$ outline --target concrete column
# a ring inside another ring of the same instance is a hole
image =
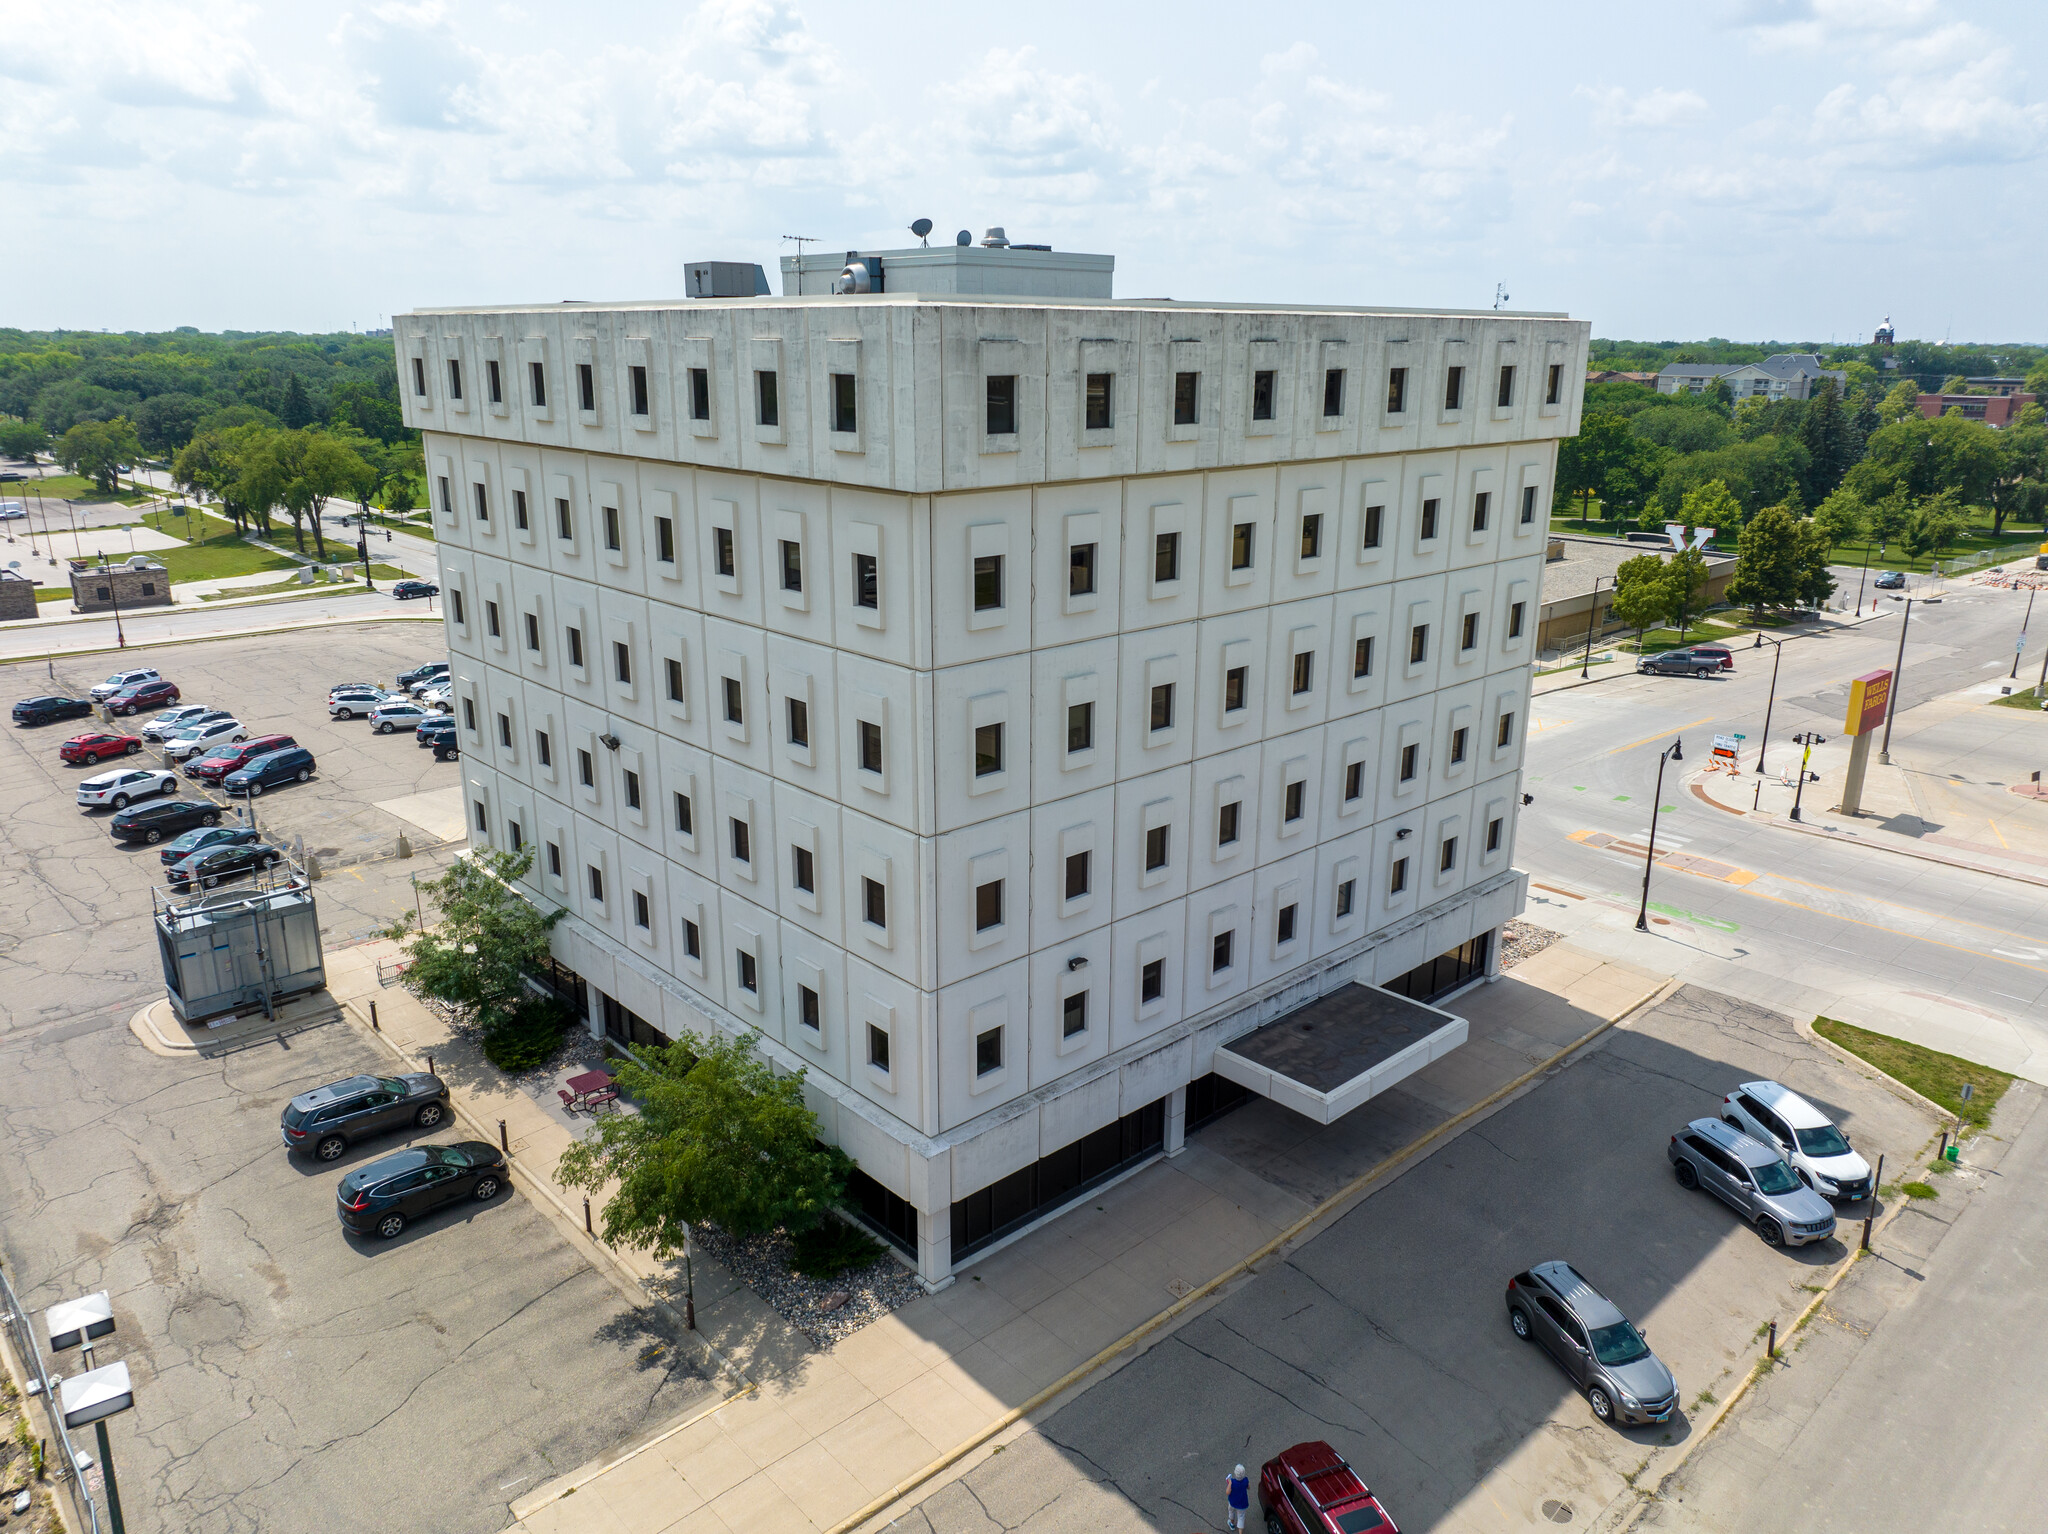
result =
[[[1860,815],[1860,799],[1864,784],[1871,747],[1871,734],[1865,732],[1854,736],[1850,756],[1844,778],[1839,812],[1845,816],[1854,817]]]
[[[586,1007],[585,1026],[592,1038],[601,1040],[604,1036],[602,1009],[602,993],[598,987],[586,980],[585,985]]]
[[[1502,977],[1502,947],[1505,940],[1503,927],[1495,927],[1489,945],[1485,981],[1489,984],[1499,981]]]
[[[1184,1148],[1187,1095],[1186,1085],[1175,1089],[1168,1095],[1165,1119],[1164,1150],[1166,1157],[1171,1158],[1181,1153]]]
[[[949,1286],[954,1281],[951,1263],[950,1209],[935,1215],[919,1214],[918,1268],[920,1278],[927,1292],[935,1293]]]

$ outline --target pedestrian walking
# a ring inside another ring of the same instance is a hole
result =
[[[1226,1482],[1226,1529],[1241,1531],[1245,1529],[1249,1500],[1249,1484],[1244,1465],[1238,1464]]]

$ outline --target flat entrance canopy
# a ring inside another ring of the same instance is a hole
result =
[[[1331,1122],[1467,1041],[1468,1022],[1441,1009],[1353,982],[1267,1024],[1217,1050],[1213,1068],[1217,1074],[1325,1125]]]

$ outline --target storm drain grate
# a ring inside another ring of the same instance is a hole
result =
[[[1556,1499],[1550,1499],[1542,1502],[1541,1509],[1542,1516],[1553,1524],[1563,1525],[1573,1521],[1574,1513],[1571,1505]]]

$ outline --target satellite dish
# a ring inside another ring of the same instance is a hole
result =
[[[956,233],[954,243],[959,246],[970,246],[972,242],[971,231],[963,229]]]
[[[932,221],[928,218],[917,218],[910,227],[910,232],[921,239],[926,246],[929,242],[927,238],[933,227]]]

